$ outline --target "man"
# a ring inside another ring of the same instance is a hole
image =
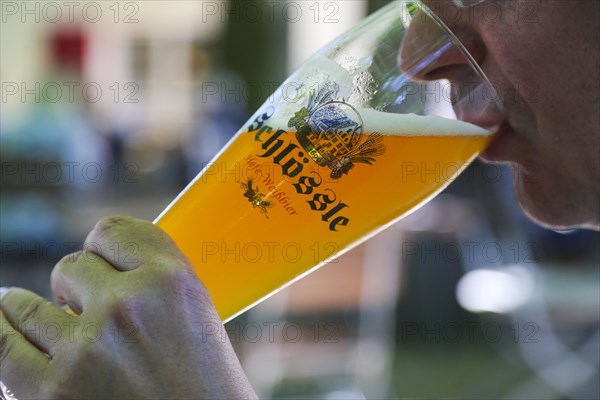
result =
[[[0,322],[3,328],[0,340],[1,380],[20,398],[256,398],[244,374],[228,340],[219,335],[203,335],[202,326],[220,323],[206,290],[194,274],[188,261],[166,234],[150,223],[125,217],[114,217],[101,220],[85,240],[96,244],[101,257],[91,252],[82,252],[66,257],[57,264],[51,276],[52,288],[57,304],[67,304],[81,315],[77,320],[33,293],[13,288],[2,293]],[[506,114],[503,126],[482,158],[487,161],[516,163],[519,175],[535,174],[535,179],[516,179],[515,192],[522,207],[529,216],[542,225],[556,229],[579,228],[600,229],[600,150],[599,41],[600,1],[528,1],[529,12],[517,1],[489,1],[500,13],[500,19],[473,12],[451,20],[442,12],[451,2],[442,0],[426,2],[447,24],[472,54],[503,97]],[[459,81],[463,65],[450,57],[420,73],[422,79],[446,78]],[[134,241],[140,246],[135,263],[120,259],[109,246]],[[52,341],[30,332],[48,329],[58,325],[72,340]],[[485,7],[485,2],[472,7]]]

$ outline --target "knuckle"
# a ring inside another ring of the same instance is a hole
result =
[[[65,269],[70,265],[76,263],[82,255],[82,251],[78,251],[64,256],[53,268],[51,272],[51,282],[54,282],[61,276],[65,273]]]
[[[86,239],[84,246],[89,244],[98,242],[100,243],[107,237],[111,237],[117,234],[122,229],[136,222],[137,220],[131,217],[125,216],[113,216],[109,217],[105,217],[98,221]]]
[[[96,253],[101,254],[108,252],[111,254],[122,254],[136,253],[138,241],[136,238],[144,236],[146,229],[145,225],[149,225],[154,226],[150,222],[126,216],[115,216],[111,217],[106,217],[100,220],[86,237],[83,247],[84,250],[89,250]]]
[[[211,302],[207,289],[191,268],[173,268],[164,277],[165,281],[162,282],[162,286],[166,288],[175,298],[193,299]]]
[[[65,267],[60,266],[63,264],[57,263],[53,268],[50,275],[50,281],[52,288],[59,281],[63,273],[63,268]]]
[[[101,260],[102,248],[98,248],[92,249],[93,248],[89,248],[81,252],[81,256],[80,257],[82,262],[81,263],[79,267],[83,267],[88,264],[93,264],[98,262]]]
[[[173,281],[183,283],[187,283],[191,280],[198,280],[197,276],[193,270],[189,265],[181,263],[183,264],[178,265],[171,269],[169,278]]]
[[[133,223],[137,220],[131,217],[125,216],[112,216],[108,217],[105,217],[98,221],[93,230],[93,232],[102,233],[116,227],[128,225]]]
[[[186,266],[172,259],[168,259],[156,268],[151,271],[151,278],[153,282],[160,287],[166,286],[170,287],[173,286],[177,286],[189,280],[194,273]]]
[[[12,347],[12,343],[9,339],[9,335],[8,333],[3,331],[1,335],[0,336],[0,363],[2,363],[7,359],[9,354],[10,354]]]
[[[16,345],[18,340],[18,336],[16,332],[11,328],[9,328],[10,324],[5,320],[2,321],[2,326],[0,330],[0,365],[5,366],[5,361],[10,359],[9,355],[11,354]]]
[[[117,326],[121,327],[130,325],[139,319],[140,315],[144,315],[148,310],[150,303],[142,298],[140,298],[133,296],[129,296],[125,297],[114,297],[110,309],[110,320]]]
[[[22,308],[18,313],[19,319],[22,324],[27,324],[32,321],[38,318],[40,314],[42,309],[47,303],[47,300],[37,298],[30,301],[22,307]]]
[[[65,264],[66,265],[76,262],[81,256],[82,251],[79,251],[65,255],[57,264],[56,267],[62,268]]]

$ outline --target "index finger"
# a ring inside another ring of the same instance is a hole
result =
[[[101,219],[86,238],[84,245],[85,250],[98,254],[120,271],[130,271],[145,265],[152,265],[162,262],[177,261],[184,264],[189,263],[172,239],[160,228],[148,221],[124,216],[114,216]]]
[[[12,391],[16,398],[37,398],[37,386],[43,379],[47,368],[50,362],[49,358],[27,340],[9,321],[0,308],[0,380]]]
[[[67,323],[74,318],[50,302],[32,292],[19,288],[13,288],[11,289],[4,289],[0,303],[0,309],[2,310],[4,317],[8,319],[14,328],[18,330],[29,342],[47,354],[53,355],[55,349],[59,344],[60,333],[65,323]]]

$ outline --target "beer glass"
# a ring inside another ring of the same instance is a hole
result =
[[[283,83],[219,153],[154,222],[172,237],[193,264],[198,275],[207,287],[221,318],[228,321],[250,307],[368,238],[418,208],[446,187],[482,150],[497,127],[501,110],[495,91],[477,64],[457,39],[432,12],[419,2],[396,1],[381,9],[315,54]],[[454,65],[460,65],[460,80],[433,80],[432,69],[442,69],[450,56]]]

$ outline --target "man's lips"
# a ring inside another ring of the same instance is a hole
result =
[[[480,158],[489,162],[496,162],[513,160],[515,155],[511,150],[514,145],[515,133],[511,126],[506,122],[504,122],[492,137],[488,146],[480,155]]]

